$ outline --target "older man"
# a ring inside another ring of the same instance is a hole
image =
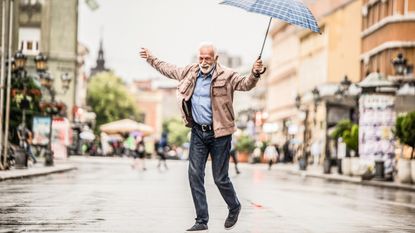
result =
[[[209,153],[211,157],[213,178],[229,209],[229,213],[225,221],[224,227],[228,230],[233,228],[237,221],[241,209],[241,205],[228,175],[229,163],[229,153],[231,145],[232,135],[235,130],[234,113],[232,104],[234,91],[247,91],[253,88],[259,80],[263,66],[260,58],[256,61],[249,76],[244,77],[229,69],[221,66],[218,62],[218,57],[216,49],[211,43],[201,43],[198,52],[198,64],[192,64],[182,68],[173,65],[160,60],[151,54],[148,49],[142,48],[139,54],[153,67],[168,78],[179,80],[177,97],[181,113],[186,126],[191,127],[191,136],[188,173],[191,191],[196,211],[196,223],[185,232],[206,232],[208,228],[207,224],[209,219],[207,202],[204,184],[205,168]]]

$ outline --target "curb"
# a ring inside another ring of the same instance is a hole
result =
[[[16,179],[33,178],[31,177],[45,176],[50,174],[67,172],[70,171],[75,170],[78,168],[76,166],[70,165],[63,165],[59,166],[47,168],[37,169],[30,170],[30,168],[27,170],[23,170],[5,171],[0,173],[0,183],[2,181]]]
[[[415,185],[411,185],[403,184],[392,182],[382,181],[368,180],[364,180],[363,181],[361,177],[355,177],[329,174],[309,173],[306,171],[292,170],[288,170],[282,169],[279,171],[284,171],[289,173],[290,174],[302,176],[307,177],[323,179],[332,181],[341,182],[351,183],[359,185],[371,186],[401,190],[415,192]]]

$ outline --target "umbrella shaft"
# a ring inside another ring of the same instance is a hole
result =
[[[272,17],[270,17],[267,29],[265,35],[261,50],[260,54],[258,58],[259,59],[261,59],[262,54],[264,47],[267,37],[271,23],[272,19]]]

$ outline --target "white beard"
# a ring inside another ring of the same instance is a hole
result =
[[[213,64],[209,66],[202,67],[201,63],[200,65],[199,63],[199,67],[201,71],[203,74],[207,74],[212,71],[212,70],[215,66],[215,64]]]

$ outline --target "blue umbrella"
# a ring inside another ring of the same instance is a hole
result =
[[[276,18],[292,24],[300,26],[311,30],[315,32],[321,33],[317,22],[311,12],[304,3],[300,0],[224,0],[221,4],[229,5],[241,8],[251,12],[257,13],[265,15],[270,16],[270,18],[261,51],[259,57],[260,59],[262,54],[266,39],[268,33],[272,18]]]

